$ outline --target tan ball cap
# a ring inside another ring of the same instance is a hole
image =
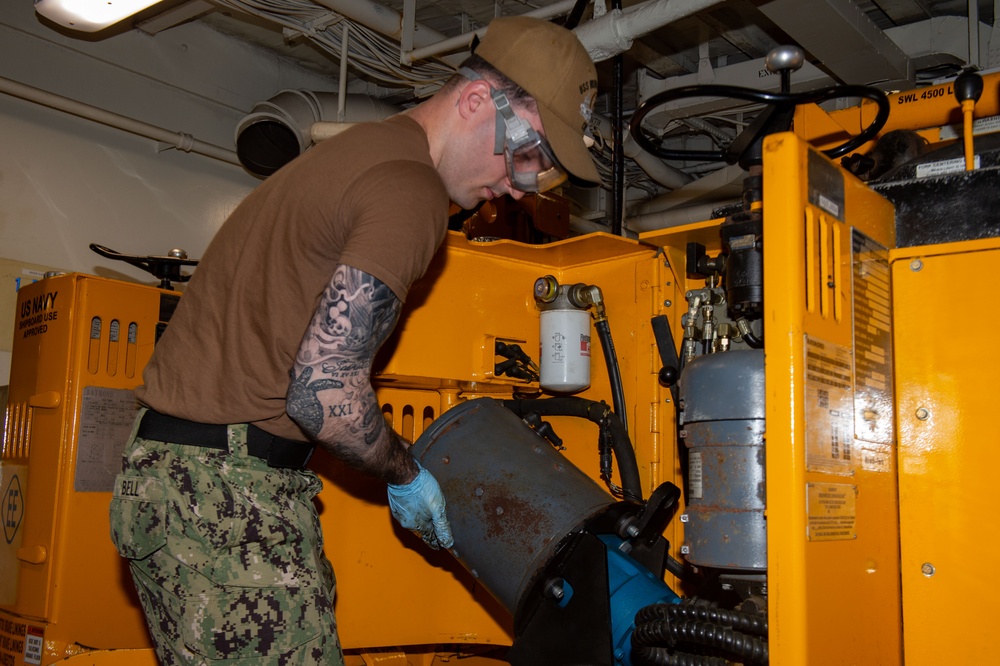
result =
[[[596,184],[601,180],[583,137],[592,114],[598,86],[595,66],[583,45],[572,31],[544,20],[527,17],[500,17],[490,22],[486,34],[474,52],[531,95],[537,104],[546,137],[562,166],[575,177]]]

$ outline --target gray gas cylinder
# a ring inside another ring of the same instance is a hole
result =
[[[765,421],[764,350],[739,350],[700,356],[687,363],[679,383],[682,412],[682,435],[688,450],[688,487],[685,532],[686,559],[696,565],[726,569],[765,570],[767,565],[764,425]]]
[[[616,501],[601,486],[574,466],[521,419],[494,399],[482,398],[460,404],[439,417],[414,443],[413,455],[436,477],[446,498],[448,515],[455,539],[453,554],[511,614],[515,614],[532,581],[555,554],[559,542]]]

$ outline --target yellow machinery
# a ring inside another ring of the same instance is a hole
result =
[[[678,513],[661,528],[670,549],[665,584],[682,598],[709,589],[767,621],[768,662],[781,665],[989,663],[995,659],[981,565],[994,561],[998,545],[990,510],[989,478],[1000,462],[988,383],[1000,359],[990,335],[1000,323],[987,287],[1000,262],[1000,237],[921,243],[900,227],[891,201],[809,145],[835,141],[868,111],[827,115],[807,107],[798,111],[795,133],[772,134],[763,142],[763,201],[752,204],[763,220],[763,283],[756,326],[740,328],[724,314],[726,296],[715,263],[719,253],[755,245],[744,236],[720,237],[721,219],[645,234],[638,242],[599,234],[539,246],[503,241],[479,243],[451,233],[427,275],[411,292],[403,318],[378,365],[377,386],[385,417],[428,456],[448,411],[482,398],[547,397],[531,364],[504,361],[560,354],[539,331],[547,300],[536,284],[597,286],[575,308],[608,321],[614,333],[614,360],[585,331],[566,348],[590,357],[589,384],[574,395],[615,406],[626,422],[644,499],[670,482],[683,489]],[[118,461],[136,409],[130,395],[179,297],[172,291],[72,273],[48,278],[20,290],[0,474],[5,541],[0,544],[0,664],[155,664],[131,582],[108,537],[107,507]],[[503,663],[505,648],[522,635],[500,583],[463,553],[432,552],[391,520],[381,487],[320,452],[313,463],[326,482],[319,503],[328,552],[337,573],[340,634],[351,664]],[[622,484],[619,468],[607,480],[594,422],[559,415],[544,418],[544,431],[558,434],[559,456],[602,490],[593,502],[625,507],[607,489]],[[934,92],[926,103],[891,100],[913,116],[894,125],[923,131],[962,121],[955,103]],[[512,501],[490,505],[490,538],[531,541],[531,510]],[[742,474],[746,507],[708,502]],[[732,420],[754,437],[735,448],[715,435]],[[550,588],[535,602],[557,619],[566,597]],[[998,77],[986,77],[982,109],[997,114]],[[604,648],[587,664],[635,663]],[[449,494],[449,506],[462,513],[474,494]],[[676,353],[680,380],[662,371]],[[521,663],[558,664],[558,660],[522,657]],[[732,393],[744,378],[758,390]],[[748,413],[724,416],[740,400]],[[729,361],[748,359],[734,376]],[[626,604],[625,626],[636,609]]]

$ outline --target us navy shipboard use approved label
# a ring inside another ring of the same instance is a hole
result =
[[[851,352],[849,348],[805,335],[805,420],[806,464],[807,470],[849,475],[853,473],[853,438],[854,430],[853,365]]]
[[[814,541],[850,540],[856,539],[856,510],[857,486],[849,484],[807,483],[807,540]]]

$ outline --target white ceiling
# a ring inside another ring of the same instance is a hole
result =
[[[1000,37],[990,44],[999,0],[728,0],[713,3],[706,0],[669,0],[671,7],[712,6],[667,25],[642,31],[623,54],[623,122],[651,94],[680,84],[713,82],[759,88],[765,85],[763,61],[768,52],[780,45],[795,44],[804,50],[810,74],[792,78],[793,90],[832,83],[871,84],[887,89],[907,89],[957,74],[962,67],[986,68],[1000,64]],[[335,77],[340,68],[343,29],[349,27],[348,79],[350,92],[363,92],[405,107],[431,92],[449,75],[463,48],[405,66],[399,63],[411,33],[399,27],[407,10],[414,12],[416,47],[465,34],[459,43],[467,44],[469,31],[486,26],[493,16],[543,12],[557,4],[567,9],[574,5],[568,0],[392,0],[380,3],[374,0],[167,0],[137,16],[130,26],[154,34],[193,20]],[[701,129],[651,115],[655,132],[686,147],[722,142],[752,117],[754,110],[733,106],[732,117],[720,118],[718,108],[698,119]],[[630,160],[627,165],[627,201],[633,208],[670,190]],[[611,59],[597,63],[601,87],[597,110],[610,116]],[[673,165],[698,178],[723,166],[685,163]],[[580,25],[594,21],[595,7],[592,2],[583,10]],[[968,30],[970,12],[979,25],[978,33]],[[640,3],[636,0],[624,2],[626,14]],[[595,9],[599,16],[610,8],[601,3]],[[551,19],[561,23],[567,19],[565,11]],[[970,50],[970,40],[980,39],[979,48]]]

